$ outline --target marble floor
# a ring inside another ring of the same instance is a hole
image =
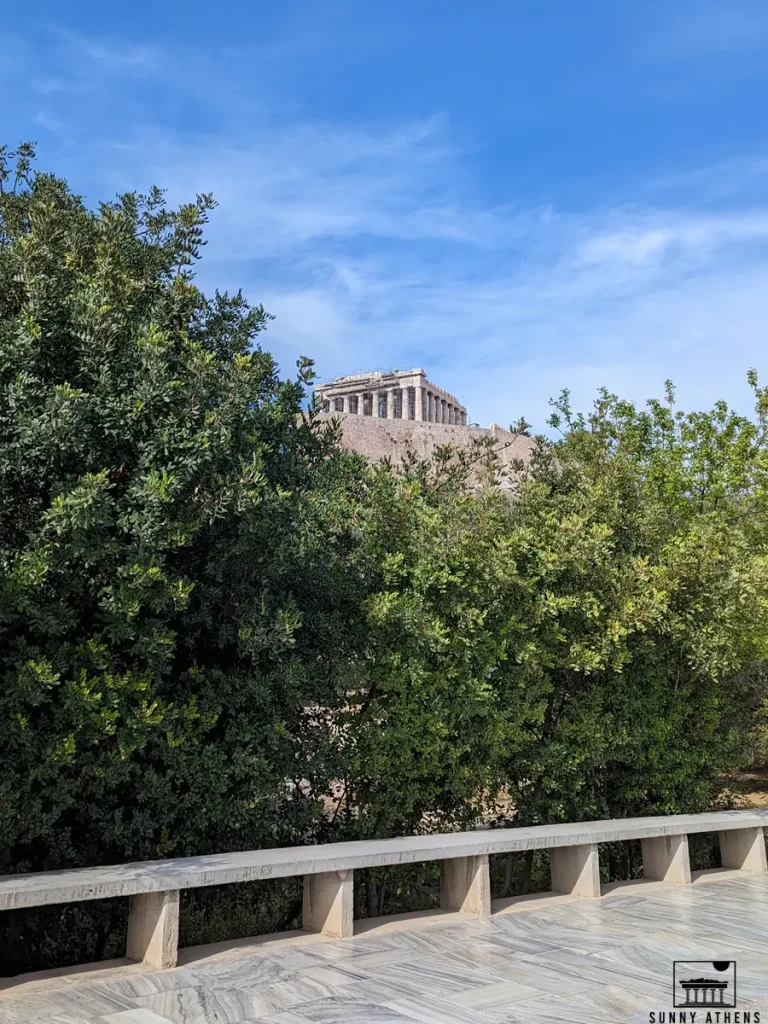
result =
[[[268,942],[219,951],[185,951],[182,965],[170,971],[150,971],[139,965],[121,966],[10,986],[0,991],[1,1024],[387,1024],[581,1024],[673,1020],[659,1015],[672,1009],[673,960],[736,960],[739,1021],[768,1021],[768,878],[730,873],[698,880],[691,886],[636,885],[617,889],[600,899],[538,905],[525,911],[496,913],[491,918],[380,928],[346,941],[319,941],[313,935],[294,944]],[[707,1016],[700,1009],[693,1021],[704,1024]]]

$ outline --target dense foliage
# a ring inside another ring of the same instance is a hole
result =
[[[719,405],[709,413],[677,413],[673,393],[641,410],[603,393],[588,418],[573,415],[564,394],[553,415],[560,439],[538,440],[531,464],[503,488],[487,445],[371,467],[341,449],[336,428],[304,408],[313,368],[303,359],[295,380],[284,380],[258,341],[270,318],[239,295],[202,295],[192,276],[212,198],[170,210],[157,189],[90,208],[57,177],[33,172],[30,148],[0,160],[0,802],[0,873],[472,825],[478,819],[532,822],[702,809],[720,800],[727,772],[749,762],[765,735],[766,575],[765,543],[766,397],[753,378],[758,415],[748,420]],[[93,958],[118,949],[123,911],[91,907],[67,922],[67,940],[43,938],[52,915],[0,916],[0,955],[11,968]],[[300,909],[288,885],[235,910],[216,912],[216,894],[190,900],[189,934],[205,919],[245,930],[288,926]],[[385,905],[382,873],[365,875],[359,913],[378,913]],[[416,891],[424,880],[405,875],[393,888]],[[530,860],[519,885],[530,885]]]
[[[331,435],[298,413],[312,372],[305,361],[295,381],[280,381],[272,357],[253,344],[269,318],[238,295],[205,298],[190,280],[211,198],[169,211],[158,190],[144,196],[129,194],[92,212],[56,177],[32,173],[24,151],[12,179],[5,163],[0,208],[0,667],[0,871],[25,871],[288,842],[312,828],[318,808],[289,782],[298,776],[307,705],[318,699],[333,705],[340,659],[348,658],[345,602],[354,601],[357,579],[338,580],[328,541],[344,547],[344,528],[321,498],[342,456]]]
[[[674,408],[674,392],[669,384],[666,403],[650,402],[644,411],[603,392],[589,418],[571,416],[566,394],[557,406],[552,426],[565,428],[561,442],[542,448],[513,516],[521,547],[516,559],[535,597],[525,671],[542,685],[545,693],[537,723],[531,723],[522,757],[514,759],[508,773],[521,819],[539,821],[697,810],[712,804],[723,786],[722,773],[750,760],[752,715],[762,702],[768,576],[761,540],[749,523],[762,518],[763,425],[735,415],[720,403],[710,414],[685,415]]]

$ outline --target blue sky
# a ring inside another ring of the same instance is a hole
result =
[[[467,405],[474,420],[507,424],[523,414],[541,429],[551,396],[568,386],[578,407],[586,407],[601,384],[641,402],[674,378],[682,405],[702,407],[722,396],[747,412],[751,404],[743,374],[752,365],[768,379],[768,4],[763,0],[580,0],[486,0],[480,5],[451,0],[289,0],[102,4],[91,0],[8,5],[0,34],[0,141],[37,139],[42,165],[64,174],[91,201],[159,183],[176,202],[210,189],[219,199],[199,276],[203,287],[239,288],[278,316],[263,340],[287,373],[300,353],[315,358],[320,379],[365,369],[420,366]]]

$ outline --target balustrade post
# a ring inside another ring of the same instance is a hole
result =
[[[304,875],[303,914],[303,926],[306,931],[320,932],[331,938],[347,938],[353,936],[353,870],[342,870]]]
[[[597,843],[554,848],[550,850],[551,885],[552,891],[587,897],[599,897],[601,893],[599,866],[599,856]]]
[[[441,864],[441,907],[445,910],[456,911],[475,916],[488,916],[491,912],[489,861],[487,854],[443,860]]]
[[[764,873],[768,871],[768,863],[763,828],[757,828],[736,829],[719,832],[719,839],[722,864],[724,868],[738,869],[755,873]]]
[[[178,957],[179,908],[180,904],[179,891],[166,891],[135,895],[130,898],[126,953],[127,957],[157,968],[171,968],[176,966]]]
[[[641,840],[643,864],[643,875],[645,879],[687,884],[691,883],[691,875],[688,839],[687,835],[679,835],[649,838]]]

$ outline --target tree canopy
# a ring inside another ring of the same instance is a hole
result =
[[[288,841],[312,825],[313,809],[303,800],[285,801],[286,780],[295,778],[306,705],[315,700],[334,702],[338,661],[346,656],[345,602],[355,600],[356,578],[340,581],[327,544],[334,533],[343,548],[345,527],[323,495],[340,462],[351,461],[300,407],[313,372],[303,360],[295,380],[281,380],[271,357],[257,343],[270,318],[239,295],[202,295],[191,275],[213,199],[205,196],[172,212],[159,192],[128,194],[90,211],[61,179],[31,172],[23,152],[12,188],[6,163],[0,207],[0,618],[3,632],[0,728],[5,765],[0,782],[0,853],[4,870],[40,869]]]

